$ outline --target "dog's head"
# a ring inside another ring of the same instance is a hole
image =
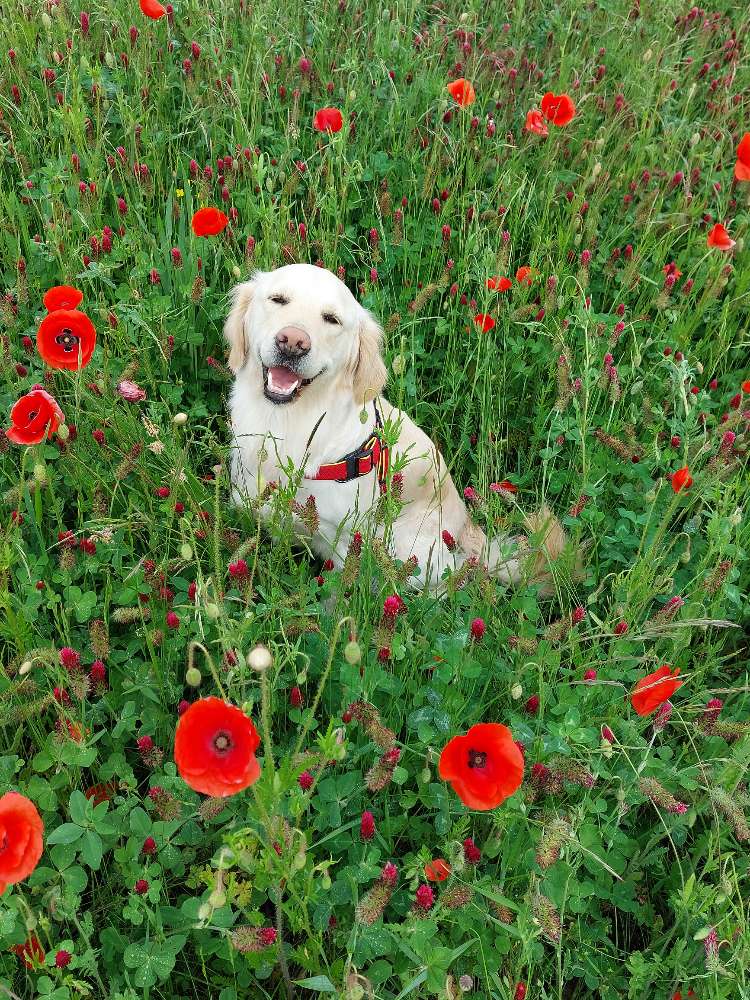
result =
[[[256,272],[251,280],[234,287],[232,307],[223,330],[230,346],[229,365],[235,374],[245,380],[257,379],[267,399],[275,404],[294,403],[311,385],[322,386],[327,382],[350,388],[357,403],[369,401],[383,390],[387,374],[381,355],[382,329],[372,315],[359,304],[343,282],[331,272],[308,264],[293,264],[268,272]]]

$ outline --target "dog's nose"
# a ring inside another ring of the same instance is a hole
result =
[[[288,326],[281,329],[276,336],[276,343],[279,353],[295,357],[301,356],[309,352],[311,345],[310,339],[308,335],[298,327]]]

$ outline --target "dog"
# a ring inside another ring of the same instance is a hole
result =
[[[229,346],[228,364],[235,377],[230,397],[232,499],[239,505],[255,500],[273,483],[296,486],[296,501],[302,506],[313,496],[320,524],[312,535],[297,516],[294,528],[320,558],[342,567],[353,532],[368,522],[396,467],[400,467],[400,510],[388,534],[389,550],[399,561],[416,560],[418,574],[409,583],[439,592],[445,571],[469,559],[485,566],[491,575],[506,584],[518,584],[524,577],[549,590],[552,565],[567,544],[562,528],[546,508],[525,518],[525,528],[540,539],[534,549],[524,536],[488,539],[469,513],[436,446],[412,420],[381,397],[388,375],[382,356],[383,330],[373,315],[359,304],[345,284],[332,272],[309,264],[292,264],[267,272],[259,271],[233,289],[231,307],[223,330]],[[261,506],[261,518],[268,519],[267,507]]]

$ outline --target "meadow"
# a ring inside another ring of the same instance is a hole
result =
[[[0,808],[0,996],[54,1000],[232,1000],[262,998],[549,1000],[741,1000],[750,998],[749,424],[750,420],[750,76],[747,9],[726,0],[707,10],[677,2],[490,3],[225,0],[6,2],[0,58]],[[549,597],[530,584],[504,588],[477,565],[456,564],[441,599],[415,589],[374,533],[398,513],[397,461],[373,531],[353,541],[341,572],[319,562],[293,538],[294,491],[268,488],[273,526],[229,502],[227,396],[231,383],[222,331],[230,289],[253,270],[315,262],[338,274],[385,327],[386,394],[433,437],[480,525],[517,533],[525,513],[547,502],[571,539]],[[522,763],[516,787],[493,801],[467,803],[465,781],[440,776],[464,735],[481,722],[506,726],[502,754]],[[207,773],[199,742],[216,725],[241,734],[249,753],[234,769]],[[195,217],[212,208],[207,236]]]

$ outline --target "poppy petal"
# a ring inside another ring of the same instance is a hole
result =
[[[71,286],[65,285],[51,287],[45,294],[43,298],[44,307],[50,312],[60,309],[77,309],[84,297],[81,291]]]
[[[191,221],[191,227],[195,235],[199,237],[204,237],[217,235],[223,231],[228,224],[229,220],[226,214],[220,210],[214,207],[206,207],[195,212]]]

